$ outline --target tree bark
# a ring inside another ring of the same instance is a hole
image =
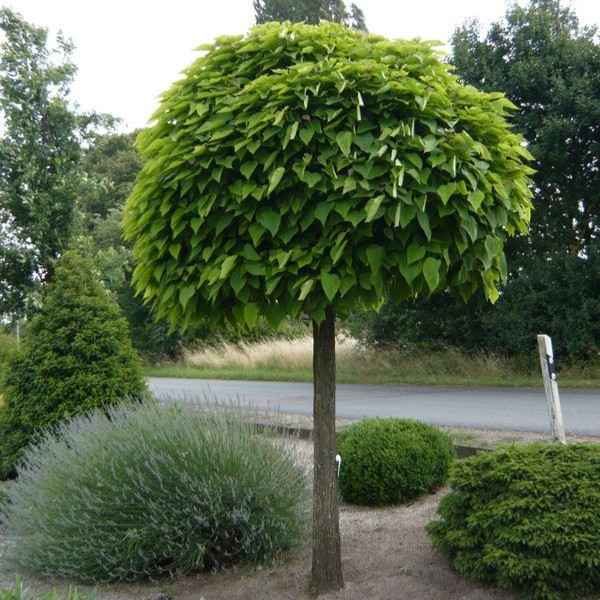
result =
[[[336,465],[335,401],[335,314],[332,307],[327,307],[325,321],[319,324],[313,321],[313,329],[314,423],[314,482],[313,505],[313,545],[311,589],[316,594],[340,589],[344,586],[342,571],[339,523],[337,470]]]

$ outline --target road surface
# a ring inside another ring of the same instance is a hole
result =
[[[420,419],[433,425],[542,432],[549,432],[548,412],[543,387],[536,389],[506,388],[464,388],[437,386],[338,384],[336,393],[337,413],[339,417],[355,418],[388,416]],[[205,397],[212,401],[240,401],[261,409],[267,407],[289,413],[312,414],[312,383],[266,382],[164,378],[149,378],[150,389],[160,398],[191,402]],[[559,390],[566,435],[574,434],[600,436],[600,390],[566,390]]]

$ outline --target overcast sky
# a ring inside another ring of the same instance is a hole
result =
[[[194,48],[220,35],[244,33],[254,22],[253,0],[8,0],[3,3],[21,14],[30,22],[47,27],[53,32],[59,30],[72,39],[76,47],[73,59],[78,68],[78,76],[72,88],[72,95],[82,109],[109,113],[124,119],[123,130],[144,126],[157,105],[159,96],[195,58]],[[393,38],[419,37],[447,42],[456,26],[475,16],[484,26],[503,17],[506,5],[505,0],[355,0],[364,11],[369,31]],[[600,25],[600,0],[572,0],[571,4],[584,25]]]

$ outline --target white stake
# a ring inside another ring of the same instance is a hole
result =
[[[537,335],[540,357],[540,359],[548,407],[551,432],[554,439],[566,444],[557,380],[551,338],[546,335]]]

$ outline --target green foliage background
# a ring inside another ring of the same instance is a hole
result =
[[[495,305],[490,308],[481,294],[477,294],[465,305],[456,301],[449,293],[440,294],[433,298],[409,300],[398,306],[389,301],[376,313],[357,312],[348,322],[349,329],[369,347],[402,347],[416,343],[422,348],[436,349],[449,346],[464,349],[471,352],[483,350],[500,355],[520,357],[524,365],[539,369],[536,335],[543,331],[551,334],[556,355],[562,364],[587,361],[591,364],[597,361],[600,336],[600,253],[594,248],[587,258],[557,254],[543,260],[530,261],[520,274],[509,282]]]
[[[296,22],[303,22],[308,24],[317,25],[322,20],[343,24],[354,29],[366,32],[367,28],[363,11],[357,5],[351,2],[348,9],[343,0],[253,0],[256,21],[257,25],[274,21],[283,22],[287,21]]]
[[[20,315],[35,310],[42,282],[51,280],[58,257],[68,248],[76,219],[76,200],[81,180],[80,164],[83,144],[100,128],[110,123],[111,119],[104,115],[79,113],[69,100],[70,86],[77,70],[72,60],[73,44],[60,34],[52,40],[47,29],[30,24],[6,6],[0,10],[0,29],[4,36],[0,53],[0,115],[3,123],[0,145],[0,313]]]

